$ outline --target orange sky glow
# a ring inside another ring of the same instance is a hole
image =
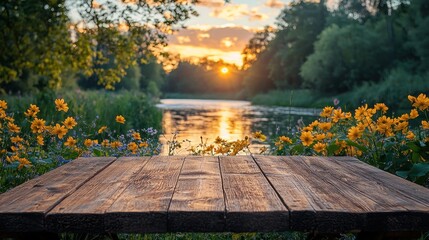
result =
[[[234,64],[241,68],[242,64],[242,58],[241,53],[245,46],[256,31],[264,28],[264,26],[275,26],[276,17],[278,16],[283,8],[292,2],[292,0],[231,0],[227,3],[223,0],[200,0],[196,7],[196,9],[200,16],[191,18],[184,24],[188,27],[175,33],[169,37],[169,45],[166,50],[174,54],[180,55],[180,59],[185,59],[194,62],[198,62],[198,59],[206,57],[210,60],[222,60],[227,63]],[[328,7],[335,5],[336,0],[327,0]],[[320,1],[318,0],[307,0],[310,1]]]

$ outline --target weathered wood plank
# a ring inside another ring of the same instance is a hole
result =
[[[79,187],[113,162],[117,158],[80,158],[73,161],[47,173],[37,178],[31,180],[7,192],[0,195],[0,231],[15,232],[32,232],[45,230],[44,220],[45,214],[65,198],[75,191]]]
[[[342,175],[338,178],[338,175],[345,170],[340,168],[325,169],[320,167],[320,159],[316,158],[298,157],[282,157],[278,158],[258,156],[256,160],[281,196],[290,210],[291,228],[295,230],[309,230],[323,232],[340,232],[356,230],[360,230],[365,223],[366,213],[373,211],[384,211],[387,209],[383,206],[379,206],[378,203],[354,188],[349,186],[362,180],[357,178],[348,183],[344,181],[344,177],[351,177]],[[293,175],[293,181],[291,186],[286,182],[291,178],[287,174]],[[276,173],[274,168],[278,168],[282,170]],[[294,195],[289,194],[294,190]],[[310,211],[312,207],[315,211]]]
[[[343,159],[333,158],[328,159],[324,159],[328,167],[340,166],[347,170],[343,174],[355,175],[362,179],[362,183],[369,183],[367,184],[356,184],[351,186],[358,188],[363,192],[370,194],[370,197],[380,205],[388,207],[388,209],[382,212],[378,209],[368,214],[366,226],[366,230],[377,231],[426,231],[429,227],[429,189],[425,188],[394,175],[373,167],[356,159],[344,161]]]
[[[65,199],[48,213],[46,219],[46,225],[50,231],[59,232],[105,232],[104,223],[104,213],[113,203],[130,183],[135,176],[146,164],[150,157],[122,157],[106,168]]]
[[[224,231],[225,225],[225,208],[223,190],[218,158],[216,157],[186,157],[171,203],[168,213],[169,225],[168,231],[192,232],[199,231],[211,231],[220,232]]]
[[[288,211],[275,191],[259,169],[251,156],[229,157],[222,156],[220,159],[221,172],[224,189],[226,209],[226,230],[234,232],[259,231],[284,231],[289,229],[289,216]]]
[[[129,185],[122,193],[109,209],[106,212],[105,225],[107,232],[166,232],[168,219],[167,213],[179,175],[184,161],[184,157],[176,156],[153,156],[143,168],[132,180]]]

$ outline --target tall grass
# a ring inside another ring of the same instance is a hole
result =
[[[14,117],[17,123],[22,123],[25,119],[24,113],[31,104],[35,104],[40,107],[40,115],[53,117],[58,115],[53,104],[54,100],[58,98],[63,98],[68,104],[69,108],[68,115],[76,116],[80,122],[90,123],[96,119],[98,125],[110,125],[117,115],[121,115],[125,117],[126,121],[123,126],[112,126],[110,130],[115,131],[125,132],[130,129],[142,129],[151,127],[157,129],[161,129],[162,113],[155,107],[153,102],[144,93],[136,91],[106,92],[108,91],[87,91],[73,90],[75,91],[51,92],[46,92],[34,95],[14,96],[7,95],[0,97],[8,102],[10,109],[14,110]],[[58,119],[48,119],[47,120],[55,121]]]

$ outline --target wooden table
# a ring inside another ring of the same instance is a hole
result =
[[[206,157],[176,156],[171,157],[156,156],[150,157],[96,158],[80,158],[0,195],[0,233],[32,232],[142,233],[157,232],[235,232],[286,231],[291,230],[329,233],[350,232],[417,232],[429,230],[429,190],[349,157],[318,157],[290,156],[285,157],[263,156]]]

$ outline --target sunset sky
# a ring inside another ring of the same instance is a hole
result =
[[[207,57],[212,60],[217,60],[222,59],[226,62],[235,64],[241,66],[242,63],[241,52],[250,38],[253,36],[254,32],[261,29],[267,25],[273,25],[277,16],[278,16],[282,9],[290,0],[231,0],[228,4],[222,0],[201,0],[196,9],[200,15],[185,22],[187,29],[182,30],[170,37],[168,51],[179,54],[181,58],[185,58],[193,60],[203,57]]]

